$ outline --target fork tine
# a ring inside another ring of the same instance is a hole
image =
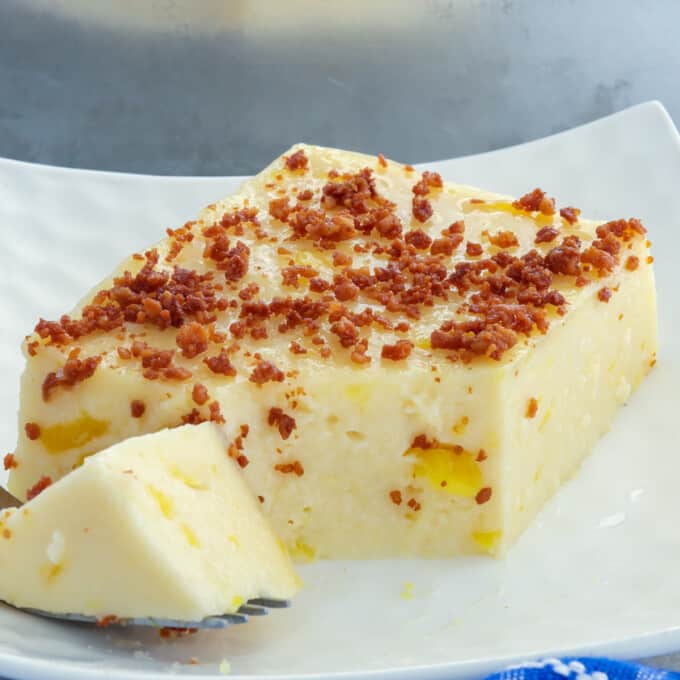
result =
[[[164,619],[152,617],[138,617],[113,619],[106,626],[138,626],[162,628],[223,628],[233,624],[242,624],[248,622],[248,615],[245,611],[235,613],[207,617],[199,621],[190,621],[171,619]],[[94,616],[71,613],[58,614],[31,608],[22,608],[22,611],[50,619],[78,623],[97,624],[100,620]],[[263,609],[258,614],[267,613]]]
[[[248,616],[244,611],[236,613],[207,617],[199,621],[191,621],[150,617],[137,617],[113,619],[106,626],[138,626],[162,628],[222,628],[232,624],[242,624],[248,622]],[[47,618],[72,622],[96,624],[100,621],[97,617],[71,613],[59,614],[33,609],[24,609],[24,611]]]
[[[123,625],[147,626],[161,628],[192,628],[203,629],[224,628],[230,625],[237,624],[242,624],[248,622],[248,615],[239,613],[210,616],[198,621],[193,621],[162,619],[158,619],[150,617],[143,617],[120,620]]]
[[[264,597],[251,599],[241,606],[237,612],[220,615],[209,616],[199,621],[188,621],[150,617],[114,618],[107,622],[106,626],[141,626],[161,628],[188,628],[211,629],[224,628],[233,624],[242,624],[247,622],[249,616],[267,616],[269,608],[286,608],[290,606],[290,601]],[[73,613],[55,613],[32,608],[18,608],[22,611],[50,619],[78,623],[104,625],[96,616]]]
[[[97,623],[97,618],[93,616],[69,613],[61,614],[54,613],[32,608],[17,608],[22,611],[45,618],[60,620],[66,620],[79,623]]]
[[[238,613],[246,615],[257,616],[263,616],[268,614],[268,610],[266,608],[258,606],[251,606],[250,604],[246,604],[239,607]]]
[[[271,598],[265,598],[255,598],[248,600],[247,604],[250,605],[259,606],[267,608],[277,609],[284,608],[288,608],[292,605],[290,600],[286,600]]]
[[[220,616],[213,616],[207,617],[195,624],[190,624],[190,627],[205,629],[215,629],[228,627],[229,625],[246,623],[248,619],[247,615],[235,614],[227,614]]]

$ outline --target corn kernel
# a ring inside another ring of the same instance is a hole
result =
[[[489,554],[494,554],[498,543],[502,536],[502,531],[498,530],[493,531],[481,532],[473,532],[472,537],[479,547]]]
[[[172,465],[168,470],[171,476],[180,481],[190,488],[197,490],[206,490],[208,487],[180,469],[177,465]]]
[[[476,455],[455,447],[446,448],[441,447],[426,449],[409,449],[405,455],[413,455],[418,459],[413,468],[413,476],[426,478],[431,486],[451,494],[466,497],[474,497],[483,485],[483,478],[480,468],[475,459]]]
[[[191,528],[187,524],[182,524],[181,527],[187,541],[192,547],[198,548],[201,546],[200,542],[195,534]]]
[[[401,594],[401,599],[413,599],[414,595],[413,590],[414,586],[412,582],[408,582],[404,584]]]
[[[298,538],[290,549],[290,555],[295,562],[308,563],[314,561],[316,554],[315,550],[301,539]]]
[[[361,384],[351,384],[346,387],[345,391],[348,398],[360,405],[364,405],[368,403],[371,395],[371,391],[369,386]]]
[[[41,440],[49,454],[58,454],[68,450],[78,448],[105,434],[109,428],[109,422],[95,419],[88,414],[83,414],[80,418],[64,423],[41,428]]]
[[[174,508],[172,502],[162,491],[151,485],[147,485],[147,489],[154,498],[158,504],[162,513],[166,518],[171,519],[174,515]]]

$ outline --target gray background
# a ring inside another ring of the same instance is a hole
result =
[[[677,121],[680,117],[678,26],[680,22],[679,0],[268,0],[0,0],[0,155],[57,165],[159,174],[247,174],[256,171],[296,140],[382,153],[403,161],[425,161],[499,148],[563,130],[648,99],[660,99]]]
[[[220,175],[253,173],[295,141],[335,145],[417,162],[485,151],[552,134],[649,99],[660,99],[677,122],[680,118],[679,0],[346,0],[339,2],[316,0],[117,0],[0,0],[0,156],[55,165],[157,174]],[[651,660],[655,665],[680,669],[680,654]]]

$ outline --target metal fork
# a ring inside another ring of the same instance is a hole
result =
[[[268,614],[269,609],[290,607],[290,601],[266,598],[257,598],[249,600],[234,613],[206,617],[198,621],[188,621],[150,617],[141,617],[125,618],[111,617],[99,618],[92,616],[73,613],[54,613],[32,608],[16,608],[22,611],[46,618],[72,622],[94,624],[101,627],[118,626],[142,626],[160,628],[189,629],[222,629],[234,624],[242,624],[247,622],[250,616],[263,616]]]
[[[142,626],[160,628],[187,629],[222,629],[234,624],[242,624],[247,622],[250,616],[262,616],[267,615],[270,609],[288,608],[291,601],[272,598],[255,598],[249,600],[239,608],[237,612],[206,617],[198,621],[188,621],[150,617],[136,617],[128,618],[108,617],[100,618],[93,616],[74,613],[54,613],[38,609],[18,607],[5,603],[21,611],[46,618],[71,622],[95,624],[102,627],[115,626]],[[20,507],[22,503],[0,486],[0,510],[10,507]]]

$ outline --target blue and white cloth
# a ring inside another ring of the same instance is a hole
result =
[[[488,676],[487,680],[680,680],[680,673],[656,669],[635,663],[616,661],[604,658],[571,657],[561,659],[549,658],[538,661],[526,662],[495,674]]]

